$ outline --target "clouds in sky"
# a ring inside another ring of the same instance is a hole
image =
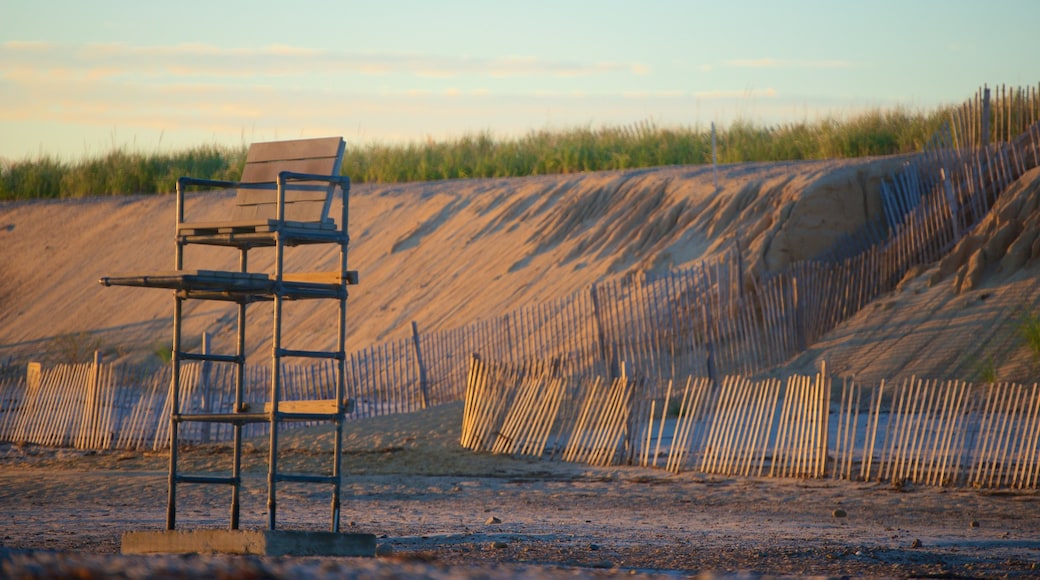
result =
[[[122,43],[77,45],[34,42],[7,42],[0,44],[0,62],[8,63],[1,69],[5,77],[25,78],[34,73],[41,76],[61,76],[74,75],[95,80],[115,76],[140,75],[145,78],[171,81],[187,77],[256,78],[322,76],[341,74],[356,74],[370,76],[393,74],[432,78],[479,77],[500,78],[524,76],[531,77],[580,77],[608,74],[645,75],[647,66],[639,63],[599,62],[592,63],[512,57],[498,58],[452,57],[402,53],[333,51],[278,45],[255,48],[225,48],[203,44],[184,44],[173,46],[135,46]]]
[[[670,123],[695,124],[718,120],[719,113],[711,103],[722,103],[736,113],[747,113],[747,103],[754,100],[755,113],[770,109],[761,103],[781,97],[776,87],[699,88],[694,78],[674,83],[645,63],[616,61],[588,62],[564,58],[504,57],[490,58],[385,52],[351,52],[278,45],[250,48],[229,48],[197,43],[146,47],[124,43],[10,42],[0,43],[0,123],[12,123],[15,131],[34,122],[94,132],[96,141],[110,140],[113,130],[147,141],[157,134],[172,146],[189,146],[204,141],[232,141],[337,134],[354,141],[409,141],[489,130],[509,136],[540,128],[594,124],[627,124],[649,119]],[[849,67],[853,64],[839,61],[788,61],[766,58],[702,64],[695,74],[712,77],[725,68]]]
[[[854,62],[845,60],[798,60],[767,58],[760,58],[758,59],[738,59],[724,61],[729,66],[740,68],[777,69],[790,69],[794,68],[807,69],[850,69],[856,66]]]
[[[0,122],[46,122],[76,126],[170,132],[184,129],[238,137],[246,129],[268,132],[338,132],[345,126],[368,125],[377,139],[385,132],[390,140],[408,133],[400,122],[405,119],[415,123],[422,113],[438,115],[449,123],[451,116],[484,118],[509,115],[490,99],[495,96],[542,98],[538,90],[566,94],[571,78],[582,84],[596,78],[629,81],[648,73],[645,65],[634,62],[586,62],[513,57],[487,58],[400,53],[335,51],[280,45],[251,48],[226,48],[197,43],[168,46],[139,46],[122,43],[75,44],[15,41],[0,43]],[[421,138],[430,118],[415,125],[411,138]]]

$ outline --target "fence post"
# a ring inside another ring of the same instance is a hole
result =
[[[705,369],[711,384],[713,390],[717,389],[720,383],[719,379],[717,354],[714,340],[717,335],[712,333],[713,321],[711,306],[706,306],[703,308],[704,316],[704,334],[705,346],[707,353],[705,363]]]
[[[734,245],[734,250],[736,261],[736,278],[738,303],[741,308],[743,308],[744,295],[744,265],[742,257],[742,251],[739,232],[733,235]]]
[[[42,380],[42,364],[39,362],[29,362],[27,366],[26,375],[26,400],[38,393]]]
[[[795,336],[795,348],[800,352],[805,351],[807,347],[807,336],[805,306],[803,297],[799,295],[798,280],[798,276],[791,276],[791,286],[792,306],[794,318],[793,325]]]
[[[422,356],[420,345],[420,338],[416,321],[411,321],[413,343],[415,351],[418,370],[420,391],[422,399],[422,409],[429,407],[428,382],[426,368]]]
[[[717,167],[717,147],[715,123],[711,122],[711,134],[712,156],[713,173],[714,193],[718,193],[719,191]]]
[[[951,181],[948,176],[945,168],[940,168],[940,177],[943,187],[945,198],[950,211],[952,224],[954,232],[954,239],[958,241],[962,238],[960,223],[960,208],[958,200],[953,188]]]
[[[100,415],[100,398],[99,394],[102,357],[101,352],[95,349],[90,370],[87,397],[85,403],[85,410],[86,414],[79,433],[76,438],[77,448],[90,448],[96,446],[99,419]]]
[[[514,344],[513,333],[511,327],[510,316],[507,314],[502,316],[502,322],[504,329],[505,341],[504,351],[506,360],[510,360],[519,361],[521,358],[514,348]]]
[[[982,115],[980,120],[981,128],[981,144],[984,149],[990,144],[990,122],[991,114],[990,91],[989,87],[984,85],[983,92]]]
[[[36,414],[37,400],[40,396],[40,392],[42,384],[42,364],[38,362],[29,362],[26,371],[26,388],[22,399],[20,403],[8,409],[7,414],[12,415],[4,419],[7,426],[6,431],[7,440],[22,443],[27,442],[32,422]]]

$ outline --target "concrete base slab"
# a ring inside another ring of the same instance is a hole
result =
[[[123,533],[121,550],[123,554],[186,553],[202,553],[245,554],[271,556],[323,556],[374,557],[376,550],[376,538],[373,534],[321,532],[282,530],[164,530],[160,531],[134,531]]]

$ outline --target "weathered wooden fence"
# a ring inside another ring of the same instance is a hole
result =
[[[96,362],[83,364],[61,364],[46,370],[38,363],[29,363],[25,380],[7,382],[0,391],[0,440],[91,449],[118,448],[139,448],[151,446],[163,421],[169,416],[163,414],[165,397],[169,384],[169,371],[150,376]]]
[[[1040,86],[1011,87],[1001,85],[992,88],[985,86],[977,90],[974,96],[952,111],[945,130],[933,138],[933,143],[925,149],[946,148],[973,148],[984,147],[993,143],[1014,141],[1040,121]]]
[[[1040,87],[1011,88],[1002,86],[993,90],[983,87],[974,97],[952,111],[950,118],[925,146],[922,153],[906,165],[903,170],[882,185],[887,227],[894,227],[903,222],[903,218],[929,197],[940,198],[950,215],[947,226],[951,235],[958,237],[980,220],[988,211],[996,197],[1009,183],[1029,169],[1040,164]]]
[[[159,449],[168,447],[170,367],[164,367],[150,372],[104,363],[97,356],[92,364],[60,364],[46,370],[38,363],[30,363],[25,378],[0,382],[0,440],[89,449]],[[390,343],[352,354],[347,361],[347,395],[355,404],[349,419],[410,411],[459,399],[443,389],[419,389],[416,351],[402,343]],[[234,399],[234,369],[226,365],[186,363],[182,371],[182,412],[231,412]],[[328,399],[334,397],[335,361],[315,366],[284,366],[281,385],[284,399]],[[233,434],[231,425],[199,422],[182,425],[179,436],[186,442],[205,443],[231,441]],[[246,367],[245,401],[266,401],[270,369],[266,364]],[[244,436],[259,436],[267,432],[267,424],[245,424]],[[286,423],[284,428],[296,428],[309,423]]]
[[[857,385],[849,380],[836,387],[825,373],[757,381],[730,375],[714,385],[709,379],[688,377],[681,388],[669,384],[660,398],[644,381],[621,375],[609,383],[597,376],[580,379],[562,376],[552,364],[505,365],[474,358],[471,362],[461,438],[462,446],[476,451],[604,465],[633,464],[664,469],[741,476],[845,479],[942,486],[1029,489],[1040,487],[1040,385],[1005,384],[974,385],[960,381],[908,379],[899,386]]]

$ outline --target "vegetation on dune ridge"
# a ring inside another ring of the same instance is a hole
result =
[[[178,152],[162,154],[149,154],[117,149],[106,154],[71,163],[46,155],[14,162],[0,163],[0,200],[52,198],[76,198],[94,195],[114,195],[140,193],[170,193],[175,191],[177,178],[184,175],[233,180],[240,176],[244,165],[246,147],[234,148],[212,145],[205,145]]]
[[[460,178],[511,177],[676,165],[694,165],[712,163],[711,129],[701,127],[662,128],[650,120],[626,126],[582,127],[556,131],[538,130],[514,139],[497,139],[488,131],[443,141],[429,140],[400,145],[376,144],[348,147],[342,171],[357,183],[392,183]],[[60,198],[141,193],[172,193],[179,175],[234,180],[241,174],[247,146],[204,145],[173,153],[144,153],[121,149],[70,163],[45,154],[23,160],[0,163],[0,200]],[[767,126],[740,120],[716,132],[718,163],[848,158],[917,152],[950,114],[950,108],[916,112],[898,108],[873,110],[844,120],[835,118]]]

